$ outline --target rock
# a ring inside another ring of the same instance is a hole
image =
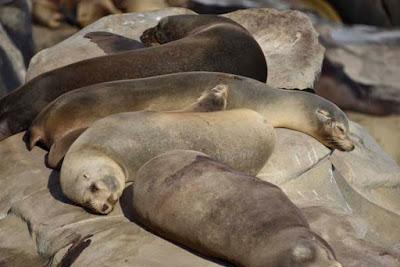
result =
[[[35,51],[38,52],[42,50],[53,46],[61,42],[74,34],[78,31],[78,28],[71,26],[67,24],[62,24],[56,30],[50,29],[46,27],[37,25],[33,25],[33,35],[35,46]]]
[[[369,239],[374,239],[376,235],[384,245],[391,246],[400,241],[400,232],[392,228],[400,224],[400,196],[399,192],[400,178],[400,168],[395,161],[385,154],[376,142],[366,132],[362,127],[352,122],[351,127],[351,131],[356,142],[356,149],[349,153],[343,153],[335,150],[331,157],[335,173],[336,180],[348,204],[352,207],[353,213],[368,221],[371,227],[370,235]]]
[[[400,262],[399,255],[363,239],[365,228],[365,222],[358,217],[343,213],[336,210],[323,207],[312,206],[304,208],[302,210],[309,222],[312,229],[324,238],[333,248],[339,261],[346,267],[374,267],[378,266],[393,267],[399,266]]]
[[[124,36],[139,41],[142,33],[145,29],[155,26],[160,19],[166,16],[181,14],[193,14],[190,10],[178,8],[167,9],[140,13],[123,14],[107,16],[86,27],[60,43],[50,48],[43,50],[35,55],[32,59],[28,69],[26,80],[30,80],[40,74],[75,62],[95,57],[105,55],[104,51],[89,39],[83,37],[86,33],[96,31],[105,31]],[[60,60],[54,60],[55,57]]]
[[[40,267],[45,265],[45,262],[37,253],[35,244],[30,235],[29,230],[26,223],[16,216],[14,215],[10,215],[0,220],[0,266],[4,266],[33,267]]]
[[[23,58],[20,52],[14,45],[8,36],[1,24],[0,25],[0,98],[12,90],[16,88],[24,82],[25,74],[26,70],[25,69]]]
[[[34,53],[34,48],[32,36],[31,11],[31,4],[29,0],[16,0],[12,1],[6,1],[2,3],[0,1],[0,22],[3,26],[8,35],[14,44],[21,52],[23,56],[24,60],[26,66],[28,66],[30,60]]]
[[[366,227],[364,237],[376,244],[380,244],[387,248],[395,246],[398,241],[400,232],[396,230],[400,222],[400,195],[398,191],[400,180],[400,167],[386,154],[382,150],[365,130],[355,123],[350,123],[351,136],[356,145],[356,149],[351,152],[341,152],[336,150],[331,153],[327,152],[325,147],[304,134],[284,129],[277,129],[277,144],[269,161],[257,176],[262,179],[279,185],[294,203],[302,207],[316,205],[335,209],[348,214],[354,214],[366,221]],[[305,150],[302,144],[307,144]]]
[[[400,141],[399,137],[400,129],[400,116],[387,116],[383,117],[351,112],[347,112],[347,114],[352,121],[356,122],[364,127],[386,153],[392,157],[397,163],[400,167]]]
[[[400,62],[400,31],[380,28],[361,26],[348,26],[323,24],[316,26],[321,35],[321,40],[326,49],[324,64],[322,71],[321,79],[316,86],[316,90],[318,94],[332,101],[344,109],[377,115],[400,114],[400,93],[398,69]]]
[[[279,128],[276,130],[277,134],[277,138],[274,151],[263,168],[257,176],[262,179],[278,185],[282,184],[298,177],[324,159],[329,156],[332,151],[313,138],[308,138],[302,133],[296,131]],[[291,157],[287,157],[288,153],[289,148]]]
[[[224,15],[243,25],[255,38],[262,48],[267,60],[268,70],[268,77],[267,84],[273,87],[291,89],[301,89],[312,88],[320,71],[321,64],[323,59],[324,49],[318,42],[318,34],[314,29],[310,20],[306,15],[298,11],[278,11],[273,9],[261,8],[259,9],[250,9],[238,11]]]
[[[235,12],[224,15],[241,24],[250,31],[261,46],[267,59],[268,69],[268,84],[275,87],[291,89],[299,89],[312,88],[316,78],[319,74],[324,51],[323,47],[318,42],[318,36],[307,16],[297,11],[288,11],[282,12],[270,9],[250,9]],[[27,81],[42,73],[71,63],[105,54],[99,47],[88,39],[83,37],[85,33],[96,31],[105,31],[117,34],[140,41],[139,37],[144,30],[155,25],[159,19],[166,16],[180,14],[193,14],[191,10],[180,8],[171,8],[148,12],[116,15],[105,17],[83,29],[66,40],[37,54],[32,60],[28,70]],[[54,58],[60,58],[56,62]],[[61,56],[68,55],[68,57]]]
[[[329,0],[330,4],[334,6],[345,22],[351,24],[364,24],[380,26],[387,27],[400,25],[400,20],[399,16],[400,8],[399,2],[395,0],[354,0],[350,1],[344,0]]]

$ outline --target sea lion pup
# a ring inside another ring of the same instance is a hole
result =
[[[302,212],[289,199],[280,188],[272,184],[238,171],[199,152],[184,150],[176,150],[164,153],[150,160],[141,167],[136,176],[133,188],[133,211],[144,225],[163,237],[193,249],[205,255],[225,260],[238,266],[255,267],[309,267],[313,266],[326,267],[338,267],[342,265],[336,261],[334,252],[328,243],[311,230]]]
[[[49,152],[47,156],[46,163],[47,166],[54,169],[59,169],[65,154],[74,141],[89,127],[89,121],[83,121],[80,126],[82,128],[73,129],[61,137],[54,139],[52,138],[43,144],[45,145],[52,144],[47,147],[50,147]],[[204,112],[221,111],[226,109],[227,101],[227,90],[226,86],[219,85],[210,90],[206,90],[197,100],[197,101],[182,109],[173,112]],[[103,113],[98,118],[92,117],[90,123],[100,118],[105,117],[110,114],[120,113],[125,111],[129,111],[129,104],[121,98],[121,102],[109,106],[108,114],[104,112],[105,108],[103,108]],[[30,137],[38,137],[36,129],[39,128],[33,128],[32,132],[37,134]],[[64,124],[62,127],[65,131],[68,126]],[[58,126],[63,123],[61,119],[57,124]],[[31,140],[31,144],[37,142]],[[128,106],[124,106],[124,104],[128,104]],[[28,147],[30,151],[32,147]],[[99,113],[95,114],[99,116]],[[86,122],[88,124],[82,124]],[[59,133],[63,134],[64,132]]]
[[[316,95],[300,91],[278,89],[272,88],[265,84],[252,79],[229,74],[205,72],[190,72],[164,75],[154,77],[105,83],[75,90],[61,96],[45,108],[34,121],[28,133],[29,137],[28,147],[31,148],[38,142],[48,149],[55,143],[62,142],[69,134],[79,136],[79,130],[90,126],[93,121],[114,113],[147,109],[158,111],[175,110],[181,109],[193,103],[204,90],[219,90],[223,88],[229,92],[226,109],[246,108],[255,110],[261,114],[276,127],[282,127],[300,131],[314,137],[329,148],[347,151],[351,150],[355,147],[349,137],[349,128],[347,116],[334,104]]]
[[[32,121],[44,107],[59,96],[68,91],[90,85],[110,81],[141,78],[163,74],[202,70],[207,71],[216,71],[237,74],[253,78],[265,82],[267,77],[267,67],[264,55],[259,45],[247,30],[235,22],[227,18],[210,15],[179,15],[162,18],[157,26],[146,31],[143,38],[144,42],[150,38],[152,43],[156,42],[162,45],[118,53],[89,59],[56,69],[38,76],[0,100],[0,140],[28,128]]]
[[[97,121],[82,134],[72,145],[66,154],[61,168],[60,181],[62,191],[71,200],[98,213],[106,214],[110,212],[122,193],[126,181],[134,181],[138,169],[147,161],[155,156],[167,151],[175,149],[191,149],[204,152],[215,158],[249,174],[256,174],[261,169],[272,152],[275,142],[275,134],[273,128],[261,115],[254,111],[245,109],[235,109],[237,110],[210,112],[161,112],[145,111],[115,114]]]

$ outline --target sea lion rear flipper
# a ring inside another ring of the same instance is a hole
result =
[[[225,110],[227,105],[228,89],[228,85],[220,84],[212,88],[205,90],[195,103],[184,109],[184,111],[203,112],[208,112]]]
[[[65,155],[69,148],[73,143],[87,128],[82,128],[73,131],[69,133],[59,140],[53,143],[51,147],[47,156],[47,163],[46,161],[47,166],[53,169],[59,169],[61,166],[62,161]]]
[[[96,32],[90,32],[84,35],[84,37],[90,39],[90,41],[94,43],[107,54],[111,54],[120,52],[125,51],[138,49],[146,47],[141,42],[131,39],[127,38],[123,36],[107,32],[100,31]]]

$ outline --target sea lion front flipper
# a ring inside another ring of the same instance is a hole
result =
[[[60,169],[62,161],[65,155],[69,148],[73,143],[87,128],[83,128],[72,131],[59,140],[53,143],[51,147],[47,156],[47,160],[46,163],[49,168],[56,169]]]
[[[203,112],[208,112],[225,110],[227,105],[228,89],[228,85],[220,84],[212,88],[205,90],[195,103],[184,109],[184,111]]]
[[[120,52],[125,51],[138,49],[146,47],[145,45],[138,41],[119,35],[108,32],[99,31],[97,32],[90,32],[84,35],[84,37],[90,39],[90,41],[94,43],[107,54],[111,54]]]

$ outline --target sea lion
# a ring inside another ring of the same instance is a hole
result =
[[[75,90],[61,96],[45,108],[33,122],[28,134],[29,136],[28,147],[32,148],[38,142],[48,149],[55,143],[60,142],[71,133],[83,128],[89,127],[92,122],[98,119],[114,113],[147,109],[158,111],[176,110],[181,109],[194,102],[203,91],[218,88],[225,88],[229,91],[226,109],[249,108],[261,113],[274,127],[282,127],[300,131],[314,137],[329,148],[347,151],[352,150],[354,146],[349,136],[349,128],[347,116],[334,104],[318,96],[305,92],[272,88],[265,84],[252,79],[229,74],[205,72],[187,72],[132,80],[109,82]]]
[[[166,152],[150,160],[141,167],[136,176],[133,188],[133,210],[139,220],[145,225],[161,236],[195,250],[205,255],[225,260],[238,266],[261,267],[303,266],[338,267],[342,265],[336,261],[334,252],[328,243],[310,229],[307,221],[302,213],[277,186],[233,169],[225,164],[219,162],[200,152],[179,150]]]
[[[66,154],[61,168],[60,179],[61,188],[65,196],[77,203],[97,213],[106,214],[110,212],[122,193],[126,181],[134,181],[138,169],[146,162],[155,156],[167,151],[175,149],[191,149],[204,152],[217,159],[249,174],[256,174],[261,169],[272,152],[275,142],[275,134],[273,128],[261,115],[254,111],[246,109],[235,109],[237,110],[210,112],[164,112],[144,111],[115,114],[97,121],[82,134],[72,145]]]
[[[146,30],[142,39],[148,44],[156,42],[161,45],[140,49],[132,50],[85,60],[47,72],[36,77],[0,100],[0,140],[28,128],[33,119],[46,105],[65,92],[93,84],[109,81],[140,78],[163,74],[202,70],[237,74],[253,78],[265,82],[267,77],[267,67],[264,55],[259,45],[247,30],[235,22],[227,18],[210,15],[178,15],[162,18],[156,27]]]
[[[51,142],[52,146],[47,146],[50,148],[47,156],[46,163],[47,166],[54,169],[59,169],[63,158],[65,154],[74,141],[89,127],[89,124],[82,124],[82,120],[81,123],[80,128],[74,129],[65,133],[67,126],[64,124],[64,131],[60,133],[62,137],[56,139],[52,138],[43,144],[46,145]],[[209,90],[207,90],[201,94],[197,101],[180,110],[176,110],[175,112],[208,112],[225,110],[227,103],[227,87],[219,85]],[[130,110],[129,102],[125,102],[122,98],[118,105],[114,103],[108,107],[110,110],[106,110],[107,107],[103,107],[103,112],[107,112],[110,114],[118,113]],[[103,113],[99,118],[108,116]],[[92,116],[92,122],[96,120],[96,118]],[[32,150],[31,146],[27,149]],[[57,123],[58,127],[61,124]],[[100,115],[97,112],[96,115]],[[32,136],[38,136],[37,134]]]

